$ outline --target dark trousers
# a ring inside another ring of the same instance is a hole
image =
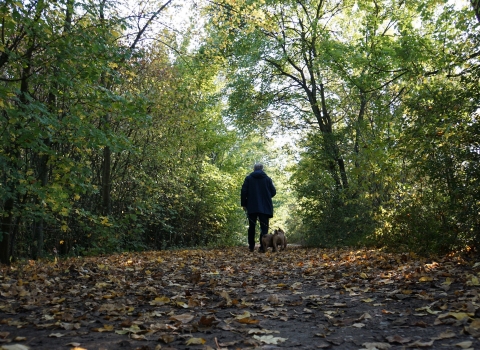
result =
[[[255,246],[255,233],[257,218],[260,223],[260,248],[264,249],[262,241],[262,236],[268,233],[269,225],[269,216],[265,214],[257,213],[252,213],[247,215],[249,219],[248,238],[248,242],[250,250],[253,250]]]

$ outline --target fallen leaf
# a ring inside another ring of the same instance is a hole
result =
[[[411,341],[411,338],[407,337],[403,337],[399,335],[395,335],[391,336],[387,336],[386,339],[391,343],[397,343],[402,344],[407,343]]]
[[[437,337],[434,339],[439,339],[437,340],[452,338],[456,337],[456,333],[451,330],[446,330],[448,331],[443,332]]]
[[[198,323],[200,326],[207,327],[211,327],[214,323],[218,323],[215,317],[211,317],[201,316],[201,317]]]
[[[445,285],[449,285],[448,286],[452,284],[452,283],[456,280],[450,277],[447,277],[445,281],[441,284]]]
[[[244,317],[246,318],[237,319],[236,321],[243,324],[258,324],[260,321],[256,319],[248,318],[250,317]]]
[[[334,307],[338,307],[342,308],[347,307],[347,304],[345,303],[334,303],[333,305]]]
[[[26,337],[22,336],[18,336],[14,338],[13,341],[18,342],[26,341],[27,339]]]
[[[244,313],[240,315],[236,315],[235,318],[236,319],[238,320],[244,318],[249,318],[251,316],[250,312],[246,311]]]
[[[475,286],[479,286],[480,285],[480,281],[478,277],[472,275],[469,281],[467,281],[467,285]]]
[[[267,344],[276,345],[280,342],[280,343],[286,341],[288,338],[275,337],[271,335],[261,336],[254,335],[253,338]]]
[[[428,341],[430,342],[425,342],[418,340],[412,343],[408,344],[408,347],[414,347],[412,348],[419,347],[431,347],[433,345],[434,341],[435,340]]]
[[[433,278],[429,276],[423,276],[419,278],[419,281],[422,282],[429,282],[433,281]]]
[[[159,306],[164,305],[170,302],[170,300],[169,298],[165,296],[160,296],[162,297],[157,297],[149,303],[153,306],[157,305]]]
[[[372,317],[369,313],[365,313],[363,314],[357,319],[356,320],[356,321],[360,321],[365,320],[372,319]]]
[[[391,345],[387,343],[377,342],[365,342],[367,343],[363,343],[362,346],[369,350],[381,350],[388,349],[392,346]]]
[[[462,312],[449,312],[449,313],[441,315],[438,316],[439,319],[442,319],[448,317],[453,317],[457,319],[457,320],[461,320],[465,319],[470,318],[469,314]]]
[[[220,296],[224,298],[227,306],[231,306],[232,305],[232,301],[229,295],[226,291],[222,291],[220,294]]]
[[[267,301],[268,302],[272,304],[279,304],[280,302],[279,298],[277,294],[272,294],[268,296]]]
[[[31,348],[27,346],[22,344],[11,344],[9,345],[2,345],[0,348],[0,349],[5,350],[28,350]]]
[[[356,328],[361,328],[365,327],[365,324],[363,323],[353,323],[352,326]]]
[[[469,325],[465,327],[465,331],[469,334],[475,337],[480,337],[480,319],[474,319]]]
[[[51,333],[49,336],[49,337],[56,338],[62,337],[66,335],[65,334],[59,333]]]
[[[264,334],[279,333],[279,331],[275,331],[264,329],[249,329],[248,332],[248,334]]]
[[[183,314],[179,315],[174,315],[170,317],[170,320],[174,320],[183,323],[188,323],[194,319],[194,315],[190,314]]]
[[[206,343],[206,340],[202,338],[191,338],[186,341],[186,345],[202,345]]]
[[[143,335],[135,334],[131,334],[130,337],[135,340],[147,340],[147,338]]]
[[[461,347],[459,348],[466,349],[471,348],[471,347],[473,343],[472,341],[462,341],[464,342],[456,343],[455,346],[457,347]]]
[[[175,336],[168,334],[162,334],[159,338],[159,339],[157,340],[162,341],[167,344],[172,342],[175,341]]]

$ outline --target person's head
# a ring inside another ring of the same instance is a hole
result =
[[[254,166],[254,171],[263,170],[263,164],[259,163],[256,163]]]

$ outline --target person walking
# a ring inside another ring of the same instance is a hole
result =
[[[250,251],[253,252],[255,245],[255,232],[257,219],[260,223],[260,252],[265,252],[265,246],[263,248],[262,237],[268,233],[269,225],[269,219],[273,217],[273,205],[272,198],[277,194],[272,179],[263,171],[263,164],[257,162],[254,166],[254,171],[248,175],[245,179],[241,189],[241,204],[248,217],[249,224],[248,231],[248,242]]]

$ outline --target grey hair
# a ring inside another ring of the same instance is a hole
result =
[[[254,166],[254,171],[261,170],[263,170],[263,164],[259,163],[256,163]]]

